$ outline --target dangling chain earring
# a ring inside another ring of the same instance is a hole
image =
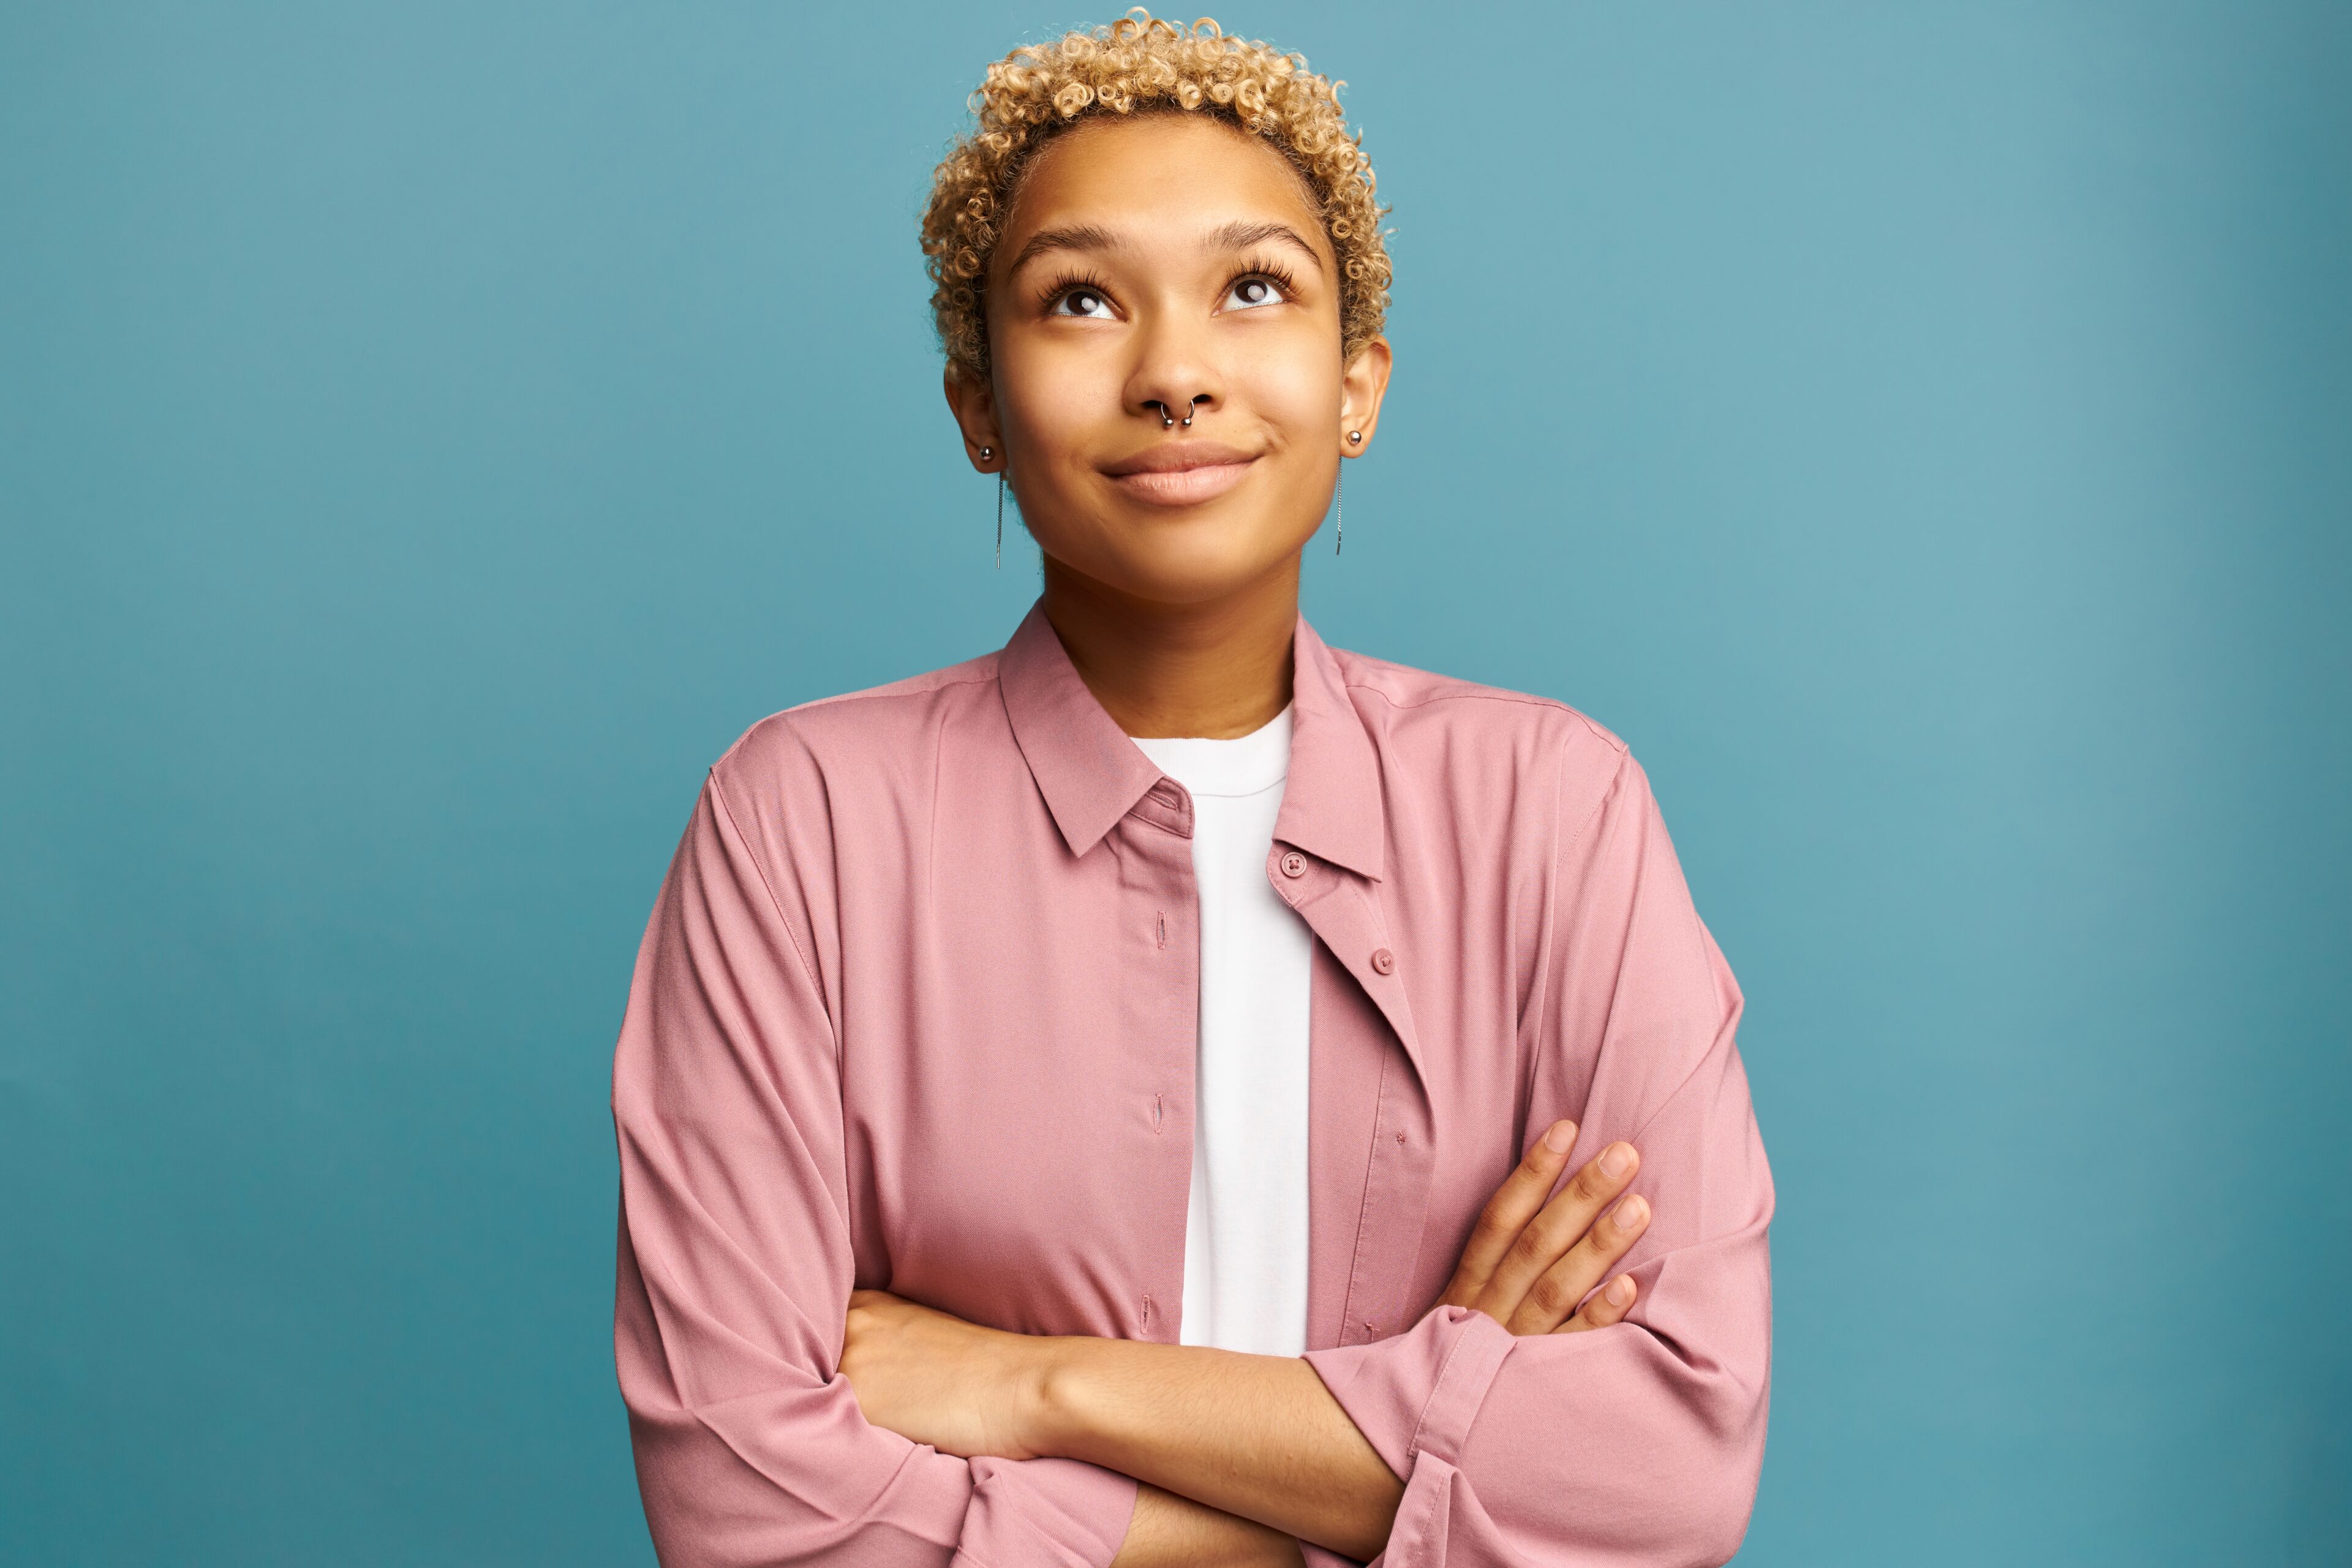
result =
[[[1344,511],[1343,503],[1344,483],[1344,459],[1335,486],[1335,557],[1340,551],[1344,531]],[[1349,431],[1348,439],[1351,446],[1361,446],[1362,437],[1360,430]]]
[[[1000,470],[997,507],[996,552],[996,567],[1001,570],[1002,557],[1002,539],[1005,474],[1004,470]],[[985,460],[994,455],[992,447],[983,446],[980,450],[981,457]]]

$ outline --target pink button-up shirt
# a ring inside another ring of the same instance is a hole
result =
[[[649,1528],[666,1564],[1108,1565],[1122,1543],[1137,1494],[1133,1479],[1073,1459],[961,1459],[866,1423],[838,1365],[850,1290],[878,1287],[1002,1330],[1178,1342],[1192,1132],[1199,947],[1189,795],[1136,748],[1084,684],[1039,606],[998,652],[919,677],[790,709],[757,722],[711,766],[645,932],[615,1057],[613,1103],[622,1171],[615,1350]],[[1644,775],[1620,740],[1566,705],[1328,648],[1302,617],[1295,629],[1294,750],[1265,874],[1313,931],[1308,1363],[1405,1486],[1385,1568],[1720,1563],[1745,1533],[1767,1432],[1771,1181],[1734,1036],[1741,993],[1694,907]],[[1536,1133],[1561,1116],[1580,1124],[1570,1170],[1617,1138],[1636,1143],[1654,1220],[1624,1260],[1641,1292],[1625,1322],[1590,1332],[1516,1337],[1484,1312],[1437,1305],[1476,1216]]]

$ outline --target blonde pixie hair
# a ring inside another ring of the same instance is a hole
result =
[[[1040,148],[1076,122],[1106,113],[1192,112],[1220,119],[1266,140],[1306,180],[1339,261],[1342,360],[1350,360],[1382,328],[1391,277],[1371,167],[1336,101],[1340,83],[1307,71],[1303,57],[1226,36],[1207,17],[1185,28],[1137,8],[1117,22],[1018,48],[992,65],[969,101],[976,122],[936,168],[921,228],[937,330],[952,368],[983,380],[991,365],[984,301],[987,269],[1023,174]]]

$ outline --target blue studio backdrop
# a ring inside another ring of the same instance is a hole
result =
[[[609,1343],[615,1191],[607,1073],[635,943],[706,764],[761,714],[995,647],[1037,591],[1035,552],[1016,531],[992,570],[993,489],[966,468],[942,408],[914,226],[928,176],[987,59],[1097,14],[992,5],[121,5],[0,3],[0,1556],[37,1564],[649,1563]],[[2351,1537],[2351,1069],[2341,977],[2352,926],[2352,11],[2334,3],[1410,5],[1353,2],[1220,13],[1341,78],[1393,209],[1398,376],[1377,453],[1349,469],[1347,551],[1309,547],[1306,608],[1334,644],[1571,701],[1627,738],[1652,773],[1699,904],[1748,995],[1742,1043],[1779,1187],[1773,1425],[1745,1564],[2340,1562]]]

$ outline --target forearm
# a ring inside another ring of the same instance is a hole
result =
[[[1131,1524],[1111,1568],[1304,1568],[1297,1540],[1286,1533],[1144,1483],[1139,1486]]]
[[[1403,1487],[1304,1360],[1071,1335],[1047,1341],[1031,1451],[1084,1460],[1359,1560],[1375,1557],[1386,1542]]]

